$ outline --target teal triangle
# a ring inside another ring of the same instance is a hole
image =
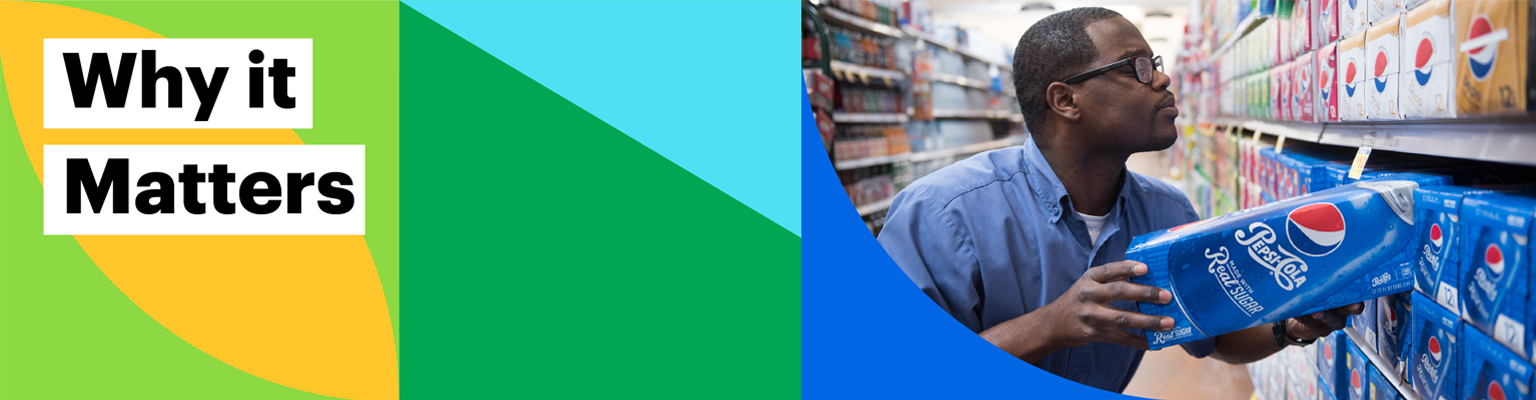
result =
[[[745,2],[680,2],[658,1],[615,2],[557,1],[499,2],[409,1],[404,3],[792,232],[800,235],[799,89],[799,33],[793,21],[798,18],[799,2],[786,0]],[[581,159],[579,150],[572,153],[572,162],[601,162]],[[572,137],[571,149],[580,149],[580,138]]]

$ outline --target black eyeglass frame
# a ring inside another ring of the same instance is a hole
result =
[[[1153,71],[1162,71],[1162,56],[1149,57],[1145,56],[1135,56],[1096,68],[1067,78],[1058,82],[1068,84],[1075,84],[1127,65],[1139,65],[1134,62],[1138,59],[1148,59],[1148,63]],[[1150,72],[1146,73],[1146,80],[1142,79],[1142,72],[1138,67],[1137,76],[1138,83],[1146,84],[1150,84],[1155,75]]]

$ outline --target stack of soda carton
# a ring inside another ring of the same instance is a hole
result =
[[[1323,122],[1463,117],[1528,112],[1535,94],[1529,79],[1531,33],[1530,0],[1261,0],[1260,10],[1275,10],[1249,34],[1236,40],[1232,49],[1216,56],[1210,68],[1218,82],[1205,88],[1211,98],[1219,99],[1222,115],[1286,121]]]

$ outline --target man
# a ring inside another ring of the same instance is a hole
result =
[[[1132,153],[1167,149],[1177,138],[1174,120],[1178,113],[1167,75],[1136,27],[1116,12],[1101,8],[1077,8],[1043,18],[1022,36],[1015,53],[1014,81],[1031,139],[1023,145],[983,153],[940,170],[911,184],[894,199],[879,241],[906,274],[941,307],[992,344],[1051,373],[1094,387],[1120,393],[1134,374],[1147,346],[1142,331],[1172,329],[1172,318],[1137,314],[1134,301],[1169,303],[1171,293],[1127,281],[1148,272],[1145,265],[1124,259],[1132,237],[1198,220],[1187,198],[1169,185],[1128,171],[1124,163]],[[1246,364],[1267,357],[1289,344],[1303,344],[1343,327],[1347,314],[1358,314],[1363,306],[1357,304],[1182,345],[1190,355]]]

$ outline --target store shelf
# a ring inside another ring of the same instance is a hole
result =
[[[907,160],[913,162],[918,162],[967,154],[972,154],[994,149],[1002,148],[1018,144],[1012,139],[1002,139],[991,141],[938,150],[916,153],[911,153]]]
[[[1360,147],[1369,134],[1374,149],[1483,161],[1536,166],[1536,115],[1517,116],[1452,119],[1312,123],[1268,121],[1234,118],[1216,118],[1208,121],[1219,126],[1235,126],[1300,140],[1345,147]]]
[[[1323,132],[1321,142],[1326,144],[1353,147],[1361,146],[1367,134],[1373,136],[1373,149],[1515,164],[1536,165],[1536,117],[1529,116],[1443,120],[1397,121],[1388,123],[1370,122],[1330,123]]]
[[[852,27],[867,33],[872,33],[898,39],[903,38],[903,31],[891,26],[878,23],[833,7],[822,7],[820,9],[828,22],[844,26]]]
[[[1215,51],[1203,62],[1198,65],[1194,65],[1192,69],[1186,69],[1185,73],[1197,73],[1209,67],[1211,63],[1233,47],[1237,41],[1243,37],[1267,19],[1267,17],[1260,17],[1258,11],[1254,10],[1246,17],[1239,22],[1236,29],[1233,34],[1226,39],[1220,47]]]
[[[1378,370],[1387,371],[1393,370],[1386,360],[1377,353],[1375,349],[1371,347],[1353,327],[1346,327],[1344,330],[1349,339],[1354,342]],[[1405,400],[1423,400],[1413,389],[1409,383],[1404,381],[1401,376],[1395,373],[1382,373],[1386,378],[1397,390],[1402,395]]]
[[[860,216],[867,216],[876,212],[888,209],[894,198],[894,197],[884,199],[873,203],[862,206],[856,208]]]
[[[934,81],[949,83],[963,86],[973,88],[985,90],[990,89],[990,81],[984,81],[961,76],[935,72],[932,75]]]
[[[1320,142],[1320,138],[1327,124],[1321,123],[1296,122],[1290,121],[1270,121],[1236,118],[1216,118],[1209,121],[1218,126],[1236,126],[1244,129],[1261,132],[1268,135],[1285,136],[1289,140],[1301,140],[1315,143]]]
[[[903,153],[894,155],[878,157],[873,157],[849,160],[835,162],[835,169],[840,171],[878,165],[888,164],[899,161],[907,160],[912,153]]]
[[[994,119],[1022,121],[1022,115],[1000,110],[981,110],[959,109],[935,109],[932,111],[934,118],[951,119]]]
[[[840,78],[845,81],[851,81],[856,78],[862,83],[869,83],[879,79],[884,79],[888,85],[894,80],[903,80],[907,79],[907,74],[900,71],[891,70],[862,66],[845,62],[833,60],[831,66],[835,77]]]
[[[908,35],[933,45],[944,48],[963,56],[995,66],[1006,72],[1012,72],[1011,65],[1007,65],[1001,62],[988,58],[984,58],[966,49],[962,49],[956,45],[940,41],[929,33],[918,31],[909,27],[903,27],[901,30]]]
[[[833,121],[841,123],[904,123],[908,121],[907,115],[901,114],[885,114],[863,113],[833,112]]]

